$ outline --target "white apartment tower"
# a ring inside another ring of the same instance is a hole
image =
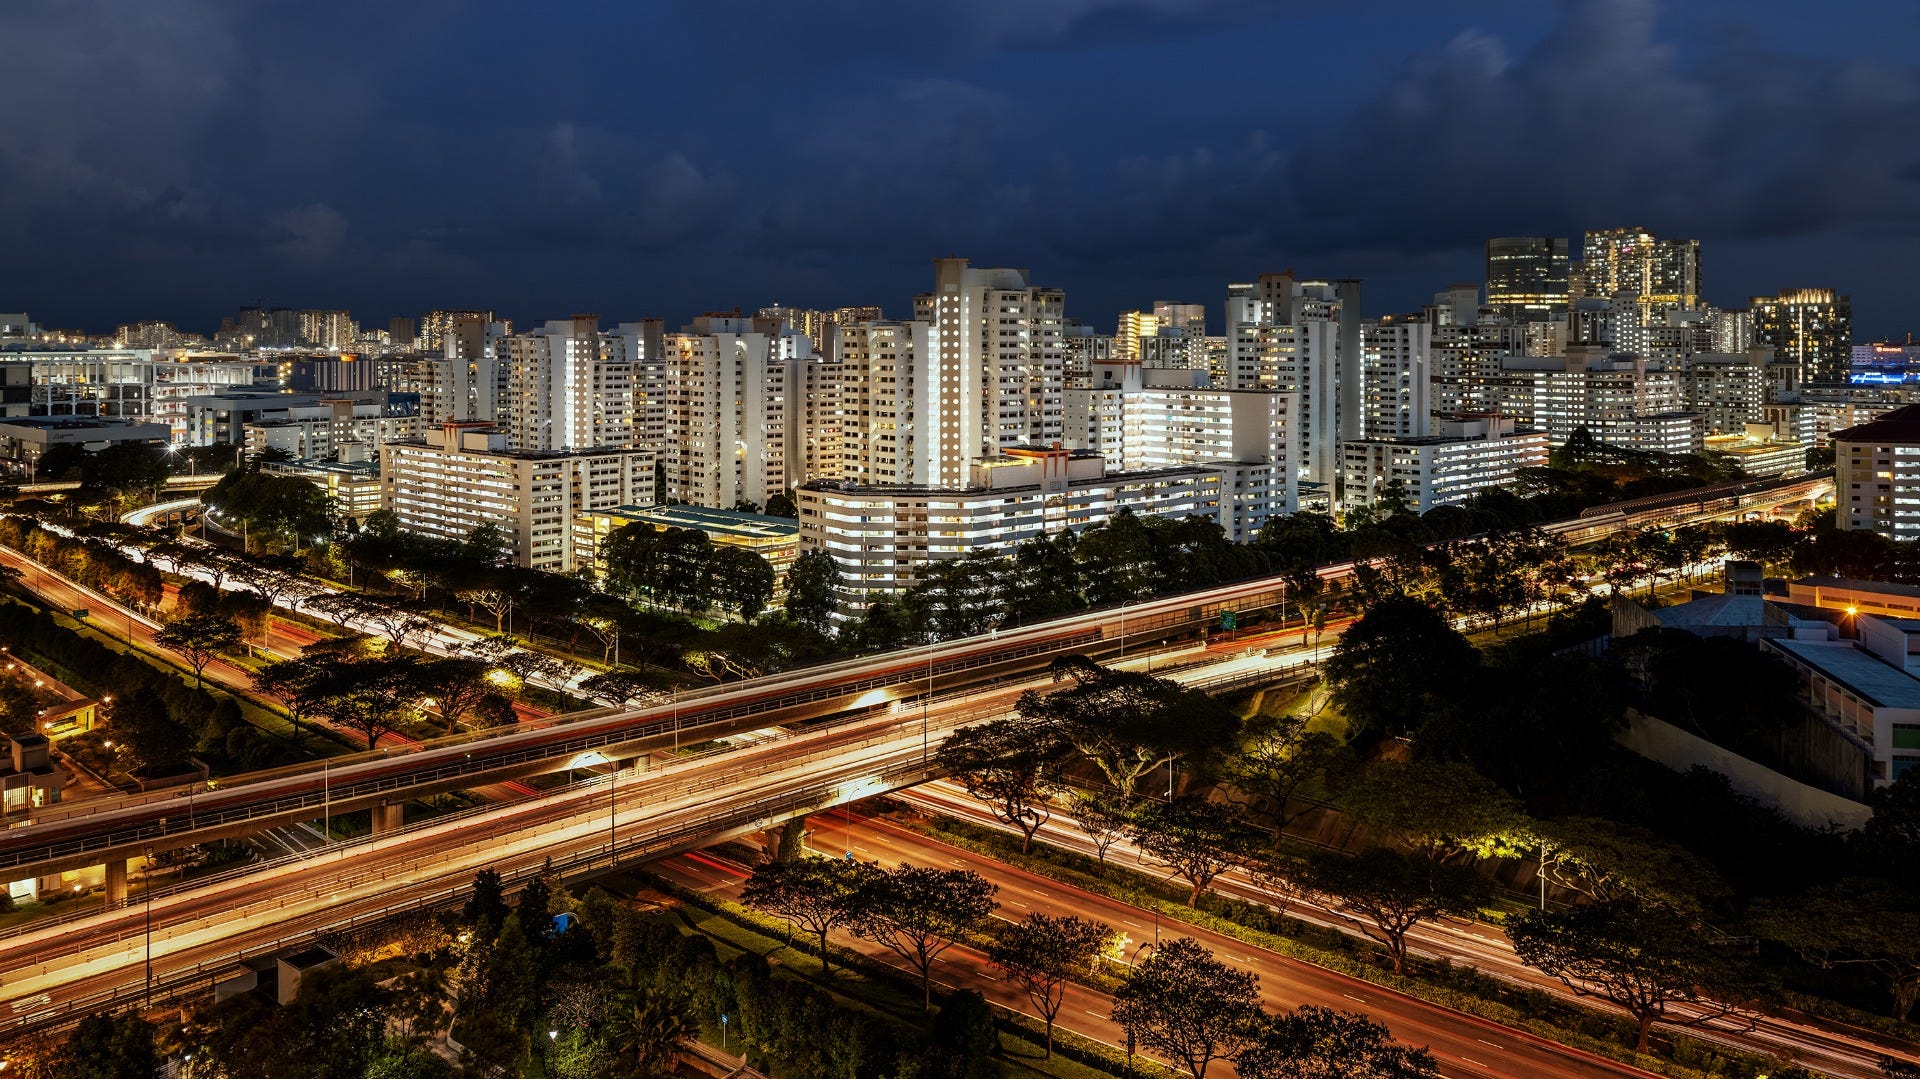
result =
[[[1301,479],[1333,488],[1341,476],[1341,440],[1358,435],[1361,424],[1361,333],[1359,281],[1296,282],[1290,273],[1263,274],[1255,283],[1230,285],[1226,304],[1230,387],[1297,394],[1298,465]]]
[[[600,335],[597,315],[579,315],[569,319],[549,321],[538,330],[505,338],[508,369],[507,433],[513,449],[546,452],[605,447],[630,448],[637,446],[635,418],[635,364],[622,337]]]
[[[1428,433],[1431,413],[1431,363],[1432,321],[1424,314],[1388,317],[1366,322],[1362,332],[1361,438],[1418,437]]]
[[[1033,286],[1025,269],[973,268],[965,258],[936,259],[935,290],[915,297],[916,318],[932,324],[931,357],[919,367],[926,376],[924,422],[918,432],[922,452],[929,456],[931,482],[957,488],[969,482],[972,462],[1015,446],[1046,445],[1062,440],[1065,356],[1062,290]]]
[[[814,358],[810,339],[780,320],[715,314],[698,317],[687,329],[665,337],[666,434],[663,455],[668,496],[693,505],[727,509],[744,500],[762,505],[802,479],[799,419],[794,408],[797,370]]]
[[[930,416],[931,380],[918,377],[934,351],[934,328],[925,321],[892,322],[874,321],[840,328],[835,357],[839,381],[838,468],[819,477],[866,485],[912,484],[931,485],[938,483],[933,456],[926,451],[921,417]]]

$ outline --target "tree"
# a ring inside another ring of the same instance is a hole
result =
[[[1135,807],[1128,832],[1145,857],[1166,866],[1191,886],[1187,905],[1194,906],[1218,874],[1241,863],[1260,840],[1259,832],[1242,822],[1229,808],[1191,795],[1169,802],[1145,801]]]
[[[82,1019],[55,1058],[53,1073],[67,1079],[148,1079],[159,1066],[153,1025],[136,1015],[95,1014]]]
[[[1099,863],[1103,866],[1109,849],[1125,833],[1132,820],[1130,807],[1120,796],[1103,793],[1076,792],[1074,799],[1074,815],[1076,824],[1094,846]]]
[[[1182,760],[1204,760],[1230,744],[1240,725],[1233,713],[1204,691],[1190,689],[1170,680],[1135,672],[1110,670],[1080,656],[1069,656],[1053,663],[1054,680],[1072,679],[1072,686],[1045,695],[1031,690],[1022,694],[1016,705],[1020,717],[1039,723],[1092,760],[1118,794],[1130,795],[1139,778],[1155,768]]]
[[[1111,1018],[1127,1032],[1129,1039],[1185,1067],[1194,1079],[1203,1079],[1212,1061],[1233,1058],[1249,1045],[1248,1037],[1260,1015],[1256,975],[1230,969],[1195,940],[1182,937],[1155,949],[1149,959],[1131,972],[1114,994]]]
[[[1250,726],[1239,752],[1227,762],[1226,779],[1238,793],[1261,804],[1275,823],[1276,837],[1306,809],[1293,809],[1293,798],[1302,786],[1323,780],[1346,756],[1337,739],[1324,731],[1310,731],[1308,716],[1286,716]]]
[[[970,795],[986,804],[997,819],[1023,834],[1022,853],[1030,853],[1033,837],[1052,815],[1047,799],[1058,781],[1060,750],[1040,725],[1026,720],[997,720],[954,731],[936,753],[938,766],[961,780]]]
[[[911,964],[922,980],[923,1008],[931,1010],[930,965],[958,939],[976,930],[994,911],[996,886],[970,870],[938,869],[902,865],[864,878],[855,896],[856,914],[851,924],[858,935],[881,944]]]
[[[194,671],[196,688],[201,688],[203,672],[207,665],[222,652],[234,648],[241,640],[241,629],[232,619],[216,614],[194,614],[170,622],[155,637],[155,642],[182,655]]]
[[[462,917],[472,934],[474,940],[491,940],[498,936],[509,910],[504,897],[504,889],[499,874],[491,868],[484,868],[476,873],[473,883],[472,892],[463,908]]]
[[[620,993],[607,1014],[605,1036],[615,1052],[636,1064],[644,1074],[663,1074],[669,1070],[677,1050],[688,1034],[685,1003],[665,993],[629,988]]]
[[[730,545],[715,547],[709,560],[708,579],[711,601],[719,608],[750,622],[766,609],[773,597],[775,578],[773,567],[766,559],[750,550]]]
[[[414,665],[409,672],[415,691],[435,704],[450,733],[491,691],[492,685],[487,677],[490,667],[482,660],[457,656],[427,660]]]
[[[1700,925],[1676,912],[1629,898],[1557,910],[1526,912],[1509,922],[1508,931],[1519,959],[1564,983],[1578,995],[1602,998],[1625,1010],[1637,1022],[1637,1051],[1647,1052],[1651,1027],[1658,1020],[1693,1026],[1732,1014],[1736,1008],[1724,999],[1733,980],[1726,964],[1707,941]],[[1685,1006],[1677,1015],[1675,1005]]]
[[[1255,1042],[1234,1061],[1241,1079],[1439,1079],[1438,1065],[1428,1051],[1394,1044],[1386,1027],[1357,1014],[1307,1004],[1290,1013],[1268,1017],[1259,1024]]]
[[[1407,935],[1416,925],[1445,916],[1470,914],[1486,903],[1490,893],[1483,879],[1469,868],[1431,863],[1384,847],[1371,847],[1354,858],[1331,852],[1308,860],[1300,885],[1330,910],[1346,918],[1367,936],[1385,946],[1395,974],[1406,973]]]
[[[793,621],[822,633],[828,632],[832,625],[831,619],[839,604],[838,591],[841,581],[837,563],[825,550],[811,550],[799,556],[788,569],[786,581],[785,610]]]
[[[1362,744],[1416,732],[1432,713],[1460,706],[1461,692],[1479,659],[1471,645],[1429,604],[1403,595],[1379,601],[1342,635],[1325,670],[1333,689],[1332,699],[1349,720],[1349,741]]]
[[[1514,853],[1514,845],[1530,834],[1530,823],[1514,799],[1466,766],[1454,763],[1386,760],[1370,763],[1335,799],[1361,821],[1411,848],[1415,853],[1432,861],[1445,861],[1465,853],[1485,856]]]
[[[1098,957],[1108,948],[1115,935],[1109,926],[1073,915],[1061,916],[1033,913],[1021,922],[1011,923],[999,933],[989,951],[990,960],[1011,979],[1020,985],[1046,1024],[1046,1055],[1052,1057],[1054,1022],[1064,1002],[1065,984],[1077,975],[1091,970]]]
[[[793,861],[773,862],[756,866],[741,895],[742,902],[786,919],[816,937],[824,975],[831,976],[827,935],[832,929],[852,922],[861,912],[859,904],[863,887],[877,870],[869,863],[836,859],[804,858]]]
[[[1920,996],[1920,903],[1906,890],[1883,881],[1851,877],[1797,898],[1760,902],[1752,916],[1757,931],[1794,949],[1803,959],[1825,969],[1852,965],[1868,971],[1884,984],[1890,996],[1893,1018],[1906,1022]]]
[[[312,708],[312,713],[334,724],[354,730],[365,738],[368,750],[374,749],[380,736],[397,729],[402,716],[420,697],[414,674],[418,662],[405,654],[377,657],[356,657],[324,654],[313,662],[323,667],[318,676],[321,692]]]

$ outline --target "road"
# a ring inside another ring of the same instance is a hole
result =
[[[1533,1079],[1590,1079],[1594,1077],[1645,1076],[1652,1074],[1541,1039],[1528,1033],[1434,1005],[1193,926],[1169,922],[1157,927],[1163,941],[1191,936],[1235,968],[1258,975],[1263,1006],[1276,1011],[1310,1003],[1364,1013],[1387,1026],[1398,1041],[1430,1048],[1448,1077],[1506,1076]],[[869,818],[855,816],[851,832],[840,812],[812,817],[809,841],[816,849],[837,855],[848,848],[858,857],[879,862],[974,870],[999,887],[1000,917],[1018,919],[1031,913],[1074,914],[1100,921],[1129,937],[1127,952],[1135,961],[1151,952],[1156,931],[1154,916],[1149,912],[955,848]],[[956,946],[936,968],[942,984],[981,990],[992,1001],[1033,1015],[1031,1004],[1017,987],[999,979],[981,953]],[[654,864],[656,871],[680,884],[735,899],[747,869],[706,852],[674,856]],[[1110,1019],[1111,997],[1079,985],[1072,986],[1058,1020],[1060,1027],[1118,1047],[1125,1036]],[[898,957],[881,947],[837,931],[831,939],[898,966]]]
[[[1843,1076],[1880,1079],[1877,1061],[1885,1055],[1913,1057],[1911,1045],[1903,1052],[1857,1036],[1843,1029],[1811,1026],[1763,1016],[1750,1030],[1744,1021],[1723,1020],[1683,1031],[1690,1036],[1712,1040],[1747,1053],[1789,1055],[1802,1064]],[[1504,980],[1569,999],[1577,999],[1565,985],[1518,961],[1504,932],[1493,924],[1452,921],[1422,924],[1409,933],[1409,946],[1415,954],[1468,966]],[[1270,906],[1308,923],[1360,936],[1351,921],[1293,897],[1278,897],[1243,870],[1234,869],[1220,875],[1212,886],[1217,893]],[[919,809],[1006,831],[985,807],[956,785],[941,780],[896,793],[893,797]],[[1091,857],[1098,855],[1093,845],[1077,828],[1070,814],[1058,813],[1035,834],[1039,841]],[[1153,873],[1157,869],[1124,837],[1108,848],[1109,861]],[[1588,997],[1581,1004],[1604,1009],[1609,1006]]]
[[[921,730],[881,717],[784,737],[774,732],[739,747],[652,763],[641,773],[626,771],[612,787],[601,774],[536,799],[485,806],[393,833],[282,860],[259,870],[157,890],[151,902],[55,923],[32,923],[0,936],[0,1031],[138,1000],[143,991],[149,924],[156,984],[201,991],[243,954],[264,954],[310,941],[315,933],[381,918],[458,895],[480,868],[493,867],[509,880],[551,864],[563,870],[603,859],[611,838],[632,858],[698,846],[714,834],[756,829],[798,807],[810,809],[865,798],[888,788],[890,775],[923,776]],[[950,704],[929,714],[929,731],[938,734],[983,717],[979,711]]]

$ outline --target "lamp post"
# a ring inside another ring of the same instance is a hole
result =
[[[145,852],[146,864],[144,896],[145,914],[145,995],[144,1007],[150,1010],[153,975],[151,940],[152,865],[154,854],[154,847],[148,846]]]
[[[929,744],[929,714],[930,702],[933,690],[934,654],[934,641],[930,639],[927,648],[927,683],[922,705],[922,736],[923,766],[930,760]]]

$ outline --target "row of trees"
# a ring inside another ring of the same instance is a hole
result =
[[[163,596],[163,579],[156,567],[132,558],[107,541],[85,537],[76,538],[57,533],[33,518],[12,514],[0,516],[0,544],[9,547],[87,587],[142,608],[153,609]]]
[[[1005,978],[1021,988],[1046,1027],[1046,1054],[1052,1055],[1055,1026],[1070,984],[1091,982],[1119,958],[1120,936],[1108,925],[1074,915],[1033,914],[990,930],[993,887],[971,871],[905,866],[890,869],[851,860],[805,858],[759,866],[747,883],[742,899],[812,935],[823,961],[829,954],[828,935],[837,928],[885,945],[918,973],[925,993],[931,964],[954,944],[986,938],[986,956]],[[1311,1007],[1275,1017],[1260,1008],[1255,976],[1232,971],[1189,937],[1167,942],[1127,976],[1114,996],[1112,1015],[1134,1042],[1178,1064],[1200,1079],[1215,1060],[1233,1059],[1242,1074],[1256,1079],[1332,1075],[1394,1079],[1436,1075],[1430,1055],[1392,1044],[1383,1028],[1356,1016]]]

